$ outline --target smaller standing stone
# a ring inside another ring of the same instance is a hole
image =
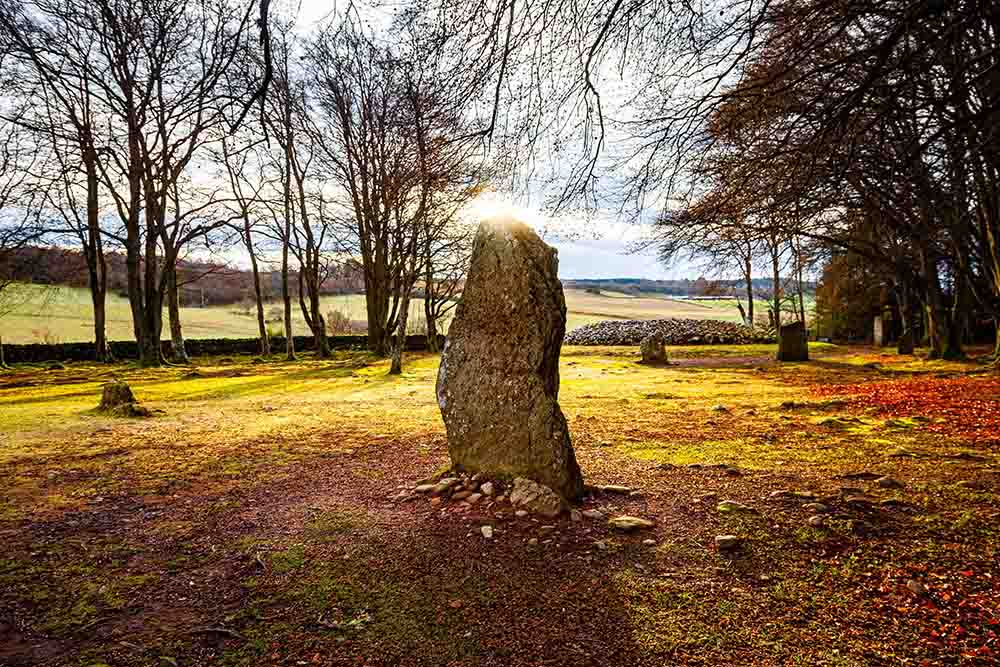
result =
[[[779,328],[779,335],[777,361],[794,362],[809,361],[807,331],[803,322],[796,321]]]
[[[643,338],[640,343],[641,363],[653,365],[668,363],[668,357],[664,340],[659,336],[654,334]]]

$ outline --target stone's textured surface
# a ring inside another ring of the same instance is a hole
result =
[[[645,364],[664,364],[668,363],[668,358],[665,343],[662,337],[654,334],[643,338],[640,344],[641,362]]]
[[[560,514],[564,506],[564,500],[551,489],[526,478],[521,477],[514,479],[514,487],[510,497],[511,504],[542,516],[549,517],[554,517]]]
[[[456,468],[467,472],[530,478],[549,487],[570,501],[579,497],[583,490],[583,479],[571,444],[567,422],[557,402],[559,386],[558,360],[565,330],[566,308],[562,287],[557,274],[557,255],[529,227],[512,219],[482,222],[477,232],[467,279],[441,358],[437,383],[437,398],[447,430],[450,456]]]
[[[487,482],[481,485],[481,492],[485,495],[491,497],[495,494],[495,490],[494,486],[492,482]]]
[[[805,326],[800,320],[780,327],[778,344],[777,361],[809,361],[807,332]]]
[[[638,529],[651,528],[656,524],[652,521],[638,517],[628,516],[613,517],[608,521],[608,525],[612,528],[626,532],[631,532]]]

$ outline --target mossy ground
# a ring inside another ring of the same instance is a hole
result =
[[[561,400],[587,482],[629,484],[642,496],[596,495],[584,507],[656,519],[656,528],[636,535],[612,534],[602,523],[560,520],[554,534],[541,536],[538,521],[514,518],[509,509],[390,501],[400,487],[440,469],[448,456],[433,390],[437,361],[432,355],[410,355],[403,376],[389,377],[386,362],[362,353],[338,353],[332,360],[270,361],[198,359],[198,369],[67,364],[61,371],[22,366],[0,376],[0,665],[539,665],[758,665],[995,664],[1000,544],[1000,438],[951,436],[945,428],[957,401],[1000,406],[994,377],[969,364],[919,361],[867,350],[816,346],[810,363],[777,365],[767,359],[771,346],[670,348],[676,366],[650,368],[637,364],[635,348],[567,348],[563,354]],[[854,393],[876,383],[916,382],[947,376],[952,392],[896,413],[853,400]],[[148,419],[111,418],[96,412],[101,384],[113,376],[128,380],[141,404],[161,412]],[[781,488],[812,492],[834,510],[822,528],[809,527],[802,501],[768,497]],[[877,504],[860,510],[846,505],[841,487],[861,487]],[[714,536],[725,533],[740,535],[744,546],[729,557],[715,551]],[[718,513],[708,493],[749,505],[755,513]],[[882,489],[861,471],[899,478],[905,489]],[[909,579],[927,586],[924,598],[906,589]],[[494,540],[481,539],[478,526],[495,526]]]

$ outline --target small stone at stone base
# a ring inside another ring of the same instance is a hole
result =
[[[628,516],[620,516],[608,520],[608,525],[612,528],[626,532],[630,532],[639,529],[644,529],[651,528],[656,524],[652,521],[638,517]]]
[[[435,497],[431,498],[430,503],[433,506],[437,506],[441,504],[442,503],[442,499],[439,495]]]
[[[477,503],[483,497],[481,493],[471,493],[465,500],[468,504],[473,505]]]
[[[820,528],[824,526],[825,520],[823,516],[819,515],[813,515],[808,518],[807,522],[809,526],[815,528]]]
[[[538,545],[539,542],[537,538],[531,538],[527,541],[529,546],[534,546]]]
[[[642,544],[646,546],[654,546],[658,543],[653,539],[646,539],[644,540],[643,540]]]
[[[484,525],[480,529],[482,536],[487,539],[492,539],[494,532],[492,526]]]
[[[481,485],[480,490],[484,495],[492,497],[496,491],[492,482],[486,482]]]
[[[446,478],[441,480],[435,485],[431,491],[431,495],[439,495],[444,493],[460,482],[457,478]]]
[[[427,484],[422,484],[415,487],[414,490],[417,493],[425,494],[431,491],[435,488],[436,484],[429,483]]]
[[[597,488],[606,493],[609,493],[626,495],[632,493],[632,488],[620,485],[611,485],[605,485]]]
[[[550,534],[554,532],[556,527],[553,525],[544,525],[539,528],[539,533],[544,536]]]
[[[519,510],[515,511],[515,516],[519,518],[523,518],[528,516],[529,514],[530,513],[525,510]]]
[[[736,549],[739,545],[740,541],[738,537],[734,535],[720,535],[715,537],[715,542],[716,546],[719,551],[726,551]]]
[[[472,492],[468,490],[464,490],[454,493],[450,498],[457,501],[466,499],[472,495]]]
[[[588,510],[584,510],[580,513],[583,517],[591,520],[602,520],[606,517],[603,513],[598,510],[594,509],[590,509]]]

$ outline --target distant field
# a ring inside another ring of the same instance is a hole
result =
[[[5,342],[15,343],[88,341],[92,339],[92,314],[88,290],[81,288],[22,285],[8,298],[14,301],[14,309],[0,320],[0,334]],[[735,300],[704,302],[679,301],[660,295],[632,296],[610,292],[597,295],[576,289],[567,289],[568,330],[593,322],[608,319],[652,319],[670,317],[740,321]],[[203,308],[182,308],[181,313],[185,336],[191,338],[253,337],[257,334],[255,314],[240,304]],[[132,336],[131,318],[127,300],[110,294],[107,302],[108,332],[111,340],[130,340]],[[338,309],[354,321],[365,321],[365,302],[362,294],[323,297],[323,313]],[[411,332],[423,331],[422,301],[411,303]],[[297,302],[293,309],[296,332],[307,333]],[[268,304],[268,311],[280,308],[280,303]],[[760,302],[761,313],[767,307]],[[276,329],[281,327],[276,321],[272,326]]]

